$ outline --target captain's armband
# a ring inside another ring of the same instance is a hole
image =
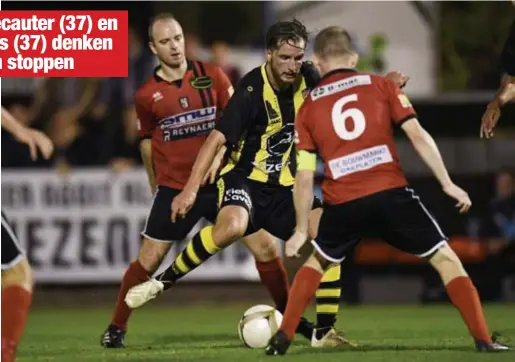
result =
[[[317,167],[317,157],[315,153],[313,152],[308,151],[304,150],[300,150],[297,154],[297,169],[300,170],[312,171],[315,172]]]

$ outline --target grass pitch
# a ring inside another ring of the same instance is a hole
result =
[[[234,304],[225,306],[159,307],[150,305],[135,312],[130,324],[125,349],[111,350],[103,349],[98,342],[110,318],[110,310],[94,308],[70,309],[33,309],[18,352],[18,361],[56,361],[69,362],[92,361],[237,361],[241,362],[275,360],[308,361],[358,361],[362,362],[375,361],[389,362],[410,361],[452,362],[491,361],[515,361],[515,353],[493,354],[479,354],[474,351],[472,341],[456,310],[449,306],[374,306],[352,307],[342,306],[337,326],[346,331],[349,338],[358,342],[362,346],[357,350],[312,349],[303,337],[299,335],[285,357],[266,357],[263,350],[253,350],[243,347],[238,338],[236,325],[242,313],[251,304]],[[502,331],[508,342],[515,346],[515,305],[486,305],[486,314],[491,328]],[[314,313],[311,309],[307,315],[314,318]]]

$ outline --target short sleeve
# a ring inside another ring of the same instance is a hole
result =
[[[228,143],[235,146],[239,141],[242,135],[248,126],[252,117],[252,100],[253,92],[256,92],[252,86],[247,86],[240,83],[232,96],[229,100],[220,120],[217,122],[216,129],[224,135]]]
[[[390,114],[391,119],[394,124],[400,126],[405,122],[413,118],[416,118],[416,113],[409,99],[398,86],[391,81],[385,79],[387,85],[388,99]]]
[[[295,142],[297,151],[301,151],[316,152],[316,147],[311,134],[309,122],[311,121],[309,114],[310,112],[310,102],[306,101],[301,108],[295,122]]]
[[[219,67],[217,67],[216,72],[216,88],[218,100],[218,107],[221,111],[225,110],[229,100],[234,93],[234,89],[231,82],[225,72]]]
[[[140,139],[151,138],[155,127],[151,111],[147,108],[144,96],[139,93],[136,96],[136,102],[137,124],[138,132]]]

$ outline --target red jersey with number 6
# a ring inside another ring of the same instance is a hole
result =
[[[220,67],[211,64],[194,61],[188,61],[187,72],[182,80],[171,82],[165,81],[156,74],[139,89],[136,95],[136,109],[138,117],[138,130],[140,138],[152,138],[152,158],[155,168],[157,184],[177,189],[182,189],[189,178],[193,166],[200,149],[210,131],[214,129],[216,122],[225,108],[233,91],[231,83]]]
[[[329,204],[339,204],[384,190],[406,186],[407,182],[401,169],[393,136],[393,127],[417,116],[409,100],[393,82],[383,77],[360,73],[347,69],[340,69],[331,72],[324,76],[316,88],[312,90],[302,107],[296,120],[297,150],[317,151],[324,162],[325,174],[322,189],[325,202]]]

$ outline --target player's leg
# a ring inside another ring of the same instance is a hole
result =
[[[288,298],[289,284],[287,271],[279,254],[276,242],[276,238],[265,230],[262,229],[254,233],[243,238],[242,241],[252,253],[255,259],[256,265],[261,281],[268,290],[275,304],[277,310],[283,313],[285,309]]]
[[[272,337],[266,350],[267,354],[272,355],[285,354],[294,337],[295,331],[302,315],[319,287],[324,274],[329,269],[331,265],[339,264],[343,261],[348,250],[352,248],[356,242],[355,233],[351,232],[352,225],[347,228],[341,226],[341,219],[344,215],[338,206],[326,206],[321,218],[320,223],[319,234],[316,239],[312,241],[315,250],[312,255],[297,272],[293,281],[286,310],[284,314],[281,326],[277,334]]]
[[[275,237],[263,229],[259,231],[243,238],[242,241],[252,253],[256,262],[256,267],[260,276],[260,280],[268,290],[275,304],[276,309],[282,313],[285,311],[289,293],[289,285],[288,274],[283,261],[279,254]],[[313,334],[314,325],[306,319],[302,318],[297,329],[297,333],[301,334],[310,341]]]
[[[312,339],[312,346],[317,347],[325,347],[336,346],[346,342],[342,333],[334,329],[339,309],[341,292],[341,264],[334,264],[325,272],[322,279],[319,287],[316,293],[316,308],[317,320],[315,334]],[[317,234],[320,218],[322,214],[322,209],[321,204],[316,204],[317,207],[311,211],[309,219],[309,233],[311,239],[315,239]]]
[[[466,272],[459,258],[449,245],[445,243],[434,252],[429,258],[429,262],[438,272],[444,284],[450,299],[453,304],[459,311],[472,337],[474,338],[477,350],[481,352],[509,350],[509,347],[497,342],[495,336],[492,338],[489,333],[488,326],[486,321],[478,292],[469,276]]]
[[[1,218],[2,237],[1,248],[1,259],[2,270],[1,274],[2,282],[2,308],[1,312],[2,324],[2,336],[1,361],[11,362],[15,360],[16,351],[25,327],[32,299],[33,285],[33,281],[31,268],[25,256],[24,256],[15,234],[2,213]]]
[[[390,244],[406,252],[428,259],[432,266],[439,272],[448,294],[453,304],[459,311],[463,319],[476,343],[478,350],[501,350],[507,347],[493,341],[489,334],[488,328],[478,293],[471,280],[464,269],[462,264],[457,256],[447,243],[447,238],[443,233],[437,222],[412,189],[402,188],[383,192],[377,199],[380,204],[376,203],[377,209],[385,222],[383,226],[383,238]]]
[[[125,299],[127,293],[132,287],[143,283],[149,279],[158,268],[175,240],[179,240],[187,234],[187,230],[179,230],[171,228],[170,215],[170,206],[171,202],[178,191],[165,187],[159,186],[154,196],[152,207],[148,216],[142,235],[143,238],[137,259],[131,262],[124,274],[121,283],[111,321],[108,327],[101,337],[101,345],[108,348],[120,348],[124,346],[124,339],[127,328],[127,324],[133,310],[126,304]],[[184,225],[183,229],[188,228]]]
[[[219,200],[220,208],[215,225],[206,226],[198,232],[164,272],[146,282],[131,288],[127,294],[125,301],[130,308],[138,308],[145,304],[163,291],[168,289],[178,280],[195,269],[211,257],[236,240],[244,236],[247,230],[252,206],[251,198],[246,184],[241,178],[228,174],[218,180]]]

